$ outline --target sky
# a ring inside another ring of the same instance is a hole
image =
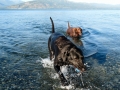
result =
[[[25,2],[30,1],[34,1],[32,0],[21,0]]]
[[[115,4],[120,4],[120,0],[70,0],[68,1],[78,2],[82,2],[93,3],[97,3],[108,4],[117,5]],[[21,0],[24,1],[33,1],[31,0]]]

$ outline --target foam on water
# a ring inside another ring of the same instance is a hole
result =
[[[39,61],[42,63],[42,64],[44,68],[53,68],[53,60],[48,59],[50,58],[46,58],[42,59],[41,57],[41,60],[36,60]]]
[[[117,79],[118,75],[115,74],[118,74],[120,72],[119,69],[120,71],[119,66],[120,68],[119,62],[117,66],[113,65],[112,67],[112,63],[109,61],[107,59],[109,58],[109,60],[113,57],[110,57],[111,53],[109,56],[109,53],[106,57],[106,62],[104,65],[99,65],[96,60],[91,58],[91,60],[89,57],[89,62],[90,60],[93,64],[90,70],[88,70],[84,73],[82,74],[84,75],[79,74],[78,71],[74,71],[77,69],[70,65],[69,67],[68,65],[64,66],[61,67],[61,70],[67,80],[70,84],[71,85],[66,86],[62,86],[60,83],[55,86],[62,89],[73,90],[88,90],[93,89],[100,90],[100,88],[106,89],[107,88],[111,89],[114,86],[113,84],[114,82],[118,89],[118,85],[117,82],[119,82],[119,79]],[[53,79],[59,79],[59,78],[58,74],[54,71],[53,65],[53,61],[49,60],[49,58],[45,58],[43,59],[35,61],[37,62],[41,62],[44,68],[48,68],[52,69],[50,73],[51,73],[51,76],[49,76]],[[99,79],[99,82],[95,80],[98,79]],[[101,88],[100,86],[96,87],[98,86],[96,85],[101,85]],[[110,83],[110,85],[112,84],[113,86],[109,86]],[[113,79],[110,78],[113,77]],[[110,63],[110,68],[109,66]],[[87,67],[87,64],[86,65]],[[117,77],[114,77],[115,76]],[[105,81],[107,82],[104,82]]]
[[[69,89],[67,90],[71,89],[75,89],[75,86],[81,83],[81,79],[79,79],[83,77],[81,77],[81,73],[80,75],[75,69],[77,68],[75,68],[71,65],[67,66],[69,65],[65,65],[60,68],[62,73],[63,73],[65,77],[70,84],[71,85],[65,86],[59,85],[58,87],[62,88],[63,89]],[[38,63],[41,62],[44,68],[49,68],[54,69],[53,66],[53,60],[48,59],[50,58],[46,58],[42,59],[41,57],[41,60],[37,60],[36,62]],[[52,72],[52,69],[50,73],[51,73],[51,78],[54,79],[59,79],[59,77],[57,73],[56,72]],[[80,80],[77,80],[78,79]]]
[[[61,84],[60,88],[69,90],[70,89],[74,89],[74,86],[70,85],[66,86],[62,86]]]

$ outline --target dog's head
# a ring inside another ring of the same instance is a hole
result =
[[[82,29],[78,27],[77,28],[73,28],[74,35],[72,36],[77,37],[82,36]]]
[[[62,56],[63,60],[64,61],[66,62],[70,65],[72,65],[80,70],[81,70],[81,72],[85,71],[86,69],[86,68],[83,61],[84,57],[81,50],[77,48],[73,47],[75,48],[71,48],[70,50],[65,50],[63,54],[63,58]]]
[[[68,30],[72,30],[72,31],[70,34],[69,32],[70,36],[74,37],[78,37],[82,36],[82,29],[79,27],[70,27],[69,21],[68,23],[68,27],[67,32]]]

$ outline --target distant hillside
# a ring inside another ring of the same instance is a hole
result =
[[[104,4],[99,4],[93,3],[95,4],[85,3],[76,3],[65,0],[33,0],[35,1],[31,1],[23,3],[17,5],[13,5],[6,8],[9,9],[120,9],[120,5],[117,6]]]
[[[6,7],[12,5],[19,4],[17,3],[22,3],[22,0],[0,0],[0,8]]]
[[[1,3],[0,2],[0,7],[3,7],[5,5]]]
[[[64,5],[68,3],[67,0],[33,0],[35,1],[31,1],[23,3],[16,5],[10,6],[7,8],[12,9],[42,9],[55,8],[69,8],[65,6],[67,6],[68,5]]]

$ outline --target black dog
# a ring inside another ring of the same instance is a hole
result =
[[[63,74],[60,69],[60,66],[67,65],[72,65],[80,70],[81,70],[81,72],[85,71],[85,66],[83,62],[84,57],[83,56],[82,51],[69,40],[63,35],[59,33],[56,33],[54,29],[54,24],[52,18],[50,17],[52,24],[52,34],[49,38],[48,42],[48,46],[50,55],[50,59],[51,61],[54,57],[54,68],[55,70],[59,75],[62,85],[64,85],[64,86],[69,84],[65,78]]]

